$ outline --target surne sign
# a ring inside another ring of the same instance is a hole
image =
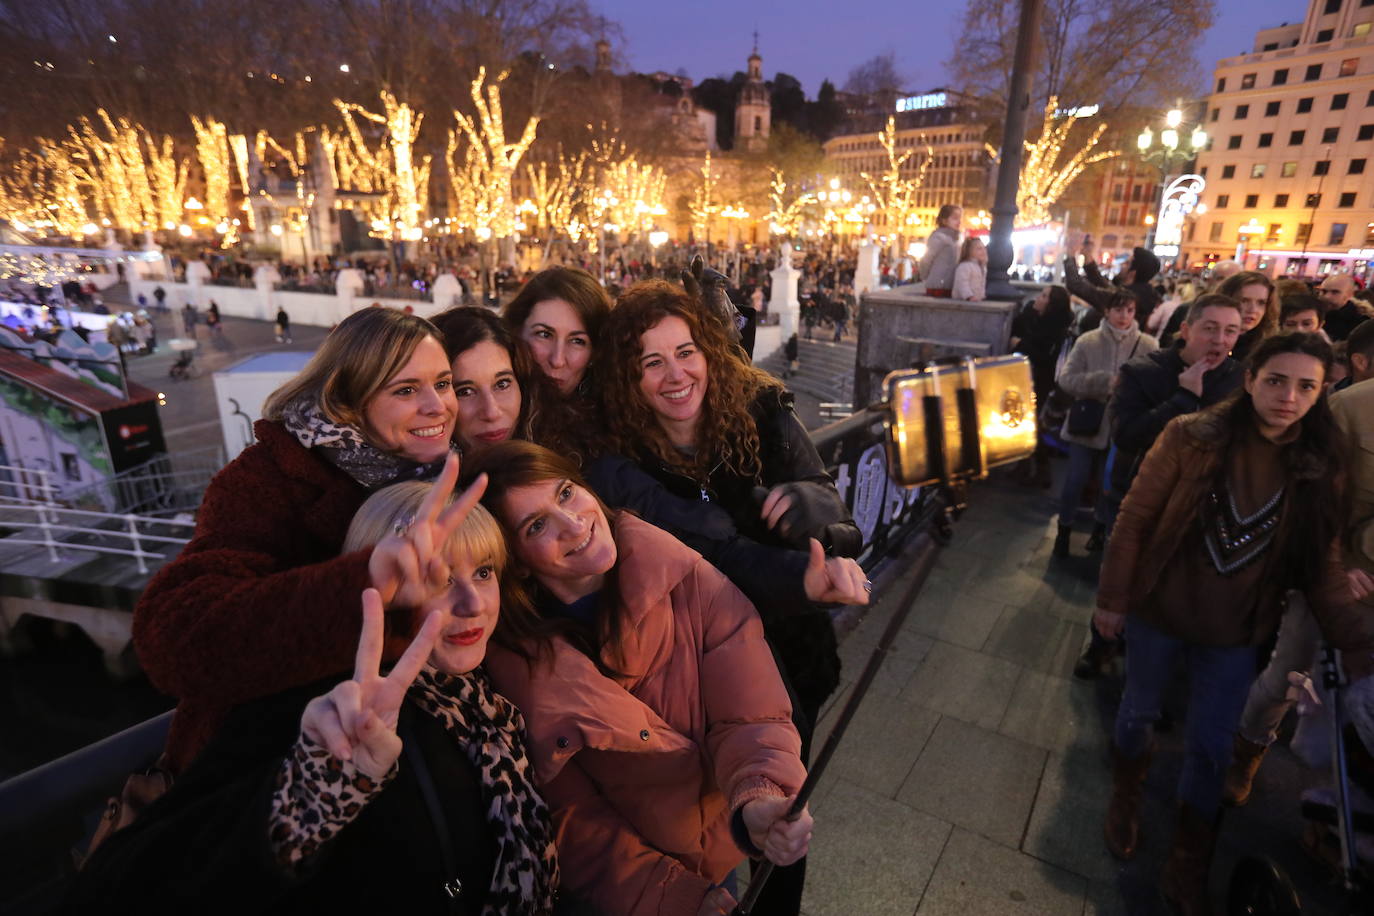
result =
[[[896,111],[900,112],[943,108],[947,106],[948,96],[946,92],[935,92],[921,95],[900,98],[896,99]]]
[[[1185,217],[1194,212],[1198,206],[1206,182],[1200,175],[1185,174],[1175,179],[1166,187],[1157,219],[1154,241],[1154,254],[1163,257],[1177,257],[1182,240]]]

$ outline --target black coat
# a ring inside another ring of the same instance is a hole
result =
[[[1353,329],[1367,319],[1358,308],[1356,303],[1352,300],[1339,308],[1329,311],[1325,318],[1323,327],[1332,342],[1347,340]]]
[[[1243,380],[1243,365],[1230,357],[1203,376],[1203,394],[1201,398],[1179,385],[1178,376],[1187,368],[1181,356],[1181,347],[1177,346],[1137,357],[1121,366],[1109,408],[1113,424],[1112,440],[1118,450],[1112,469],[1111,490],[1119,497],[1124,497],[1144,457],[1170,420],[1215,404],[1239,388]]]
[[[1037,312],[1032,304],[1025,304],[1014,318],[1011,330],[1011,336],[1019,339],[1014,351],[1026,355],[1031,365],[1033,387],[1038,400],[1043,401],[1055,386],[1055,372],[1060,352],[1073,320],[1072,310],[1056,313],[1047,310],[1044,314]]]
[[[81,871],[63,908],[70,912],[184,913],[188,912],[307,913],[391,913],[480,914],[495,863],[496,847],[483,811],[478,774],[463,750],[438,721],[406,702],[397,729],[403,741],[419,744],[445,813],[462,892],[451,910],[441,884],[447,879],[433,821],[405,752],[395,778],[340,834],[327,844],[301,876],[289,876],[275,864],[268,840],[269,811],[277,773],[298,736],[301,713],[310,699],[329,690],[336,678],[240,706],[229,716],[215,738],[169,792],[127,828],[110,836]]]

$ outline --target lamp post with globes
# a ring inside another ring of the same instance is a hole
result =
[[[1159,166],[1161,172],[1154,203],[1155,222],[1150,224],[1145,247],[1153,251],[1158,215],[1162,207],[1164,190],[1172,174],[1174,164],[1192,160],[1208,144],[1208,135],[1200,125],[1195,125],[1185,139],[1182,128],[1184,113],[1180,106],[1167,112],[1164,127],[1157,133],[1147,125],[1137,138],[1138,157]]]

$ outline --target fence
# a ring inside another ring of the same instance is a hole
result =
[[[182,546],[189,542],[195,523],[189,520],[150,518],[133,514],[117,514],[67,508],[51,504],[31,503],[0,506],[0,526],[19,532],[0,540],[0,546],[36,546],[45,548],[52,562],[57,564],[69,550],[134,557],[140,574],[148,573],[148,559],[165,560],[175,551],[156,552],[144,548],[165,545]],[[184,532],[185,536],[154,533],[153,528]],[[21,536],[30,531],[33,536]]]

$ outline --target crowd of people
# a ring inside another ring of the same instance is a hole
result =
[[[1028,357],[1041,414],[1042,445],[1021,476],[1026,484],[1049,486],[1051,449],[1067,452],[1053,553],[1057,563],[1073,555],[1076,519],[1092,491],[1092,529],[1082,547],[1101,562],[1090,640],[1073,674],[1091,680],[1115,671],[1115,657],[1125,654],[1125,682],[1111,738],[1112,788],[1104,828],[1106,847],[1120,860],[1131,859],[1139,848],[1143,791],[1166,694],[1177,681],[1176,662],[1187,662],[1185,756],[1177,791],[1177,820],[1159,888],[1179,913],[1209,914],[1208,875],[1224,806],[1245,804],[1261,762],[1314,668],[1320,641],[1342,650],[1359,738],[1350,773],[1357,792],[1374,793],[1374,549],[1370,491],[1374,480],[1374,312],[1349,275],[1326,275],[1315,291],[1303,280],[1277,280],[1228,261],[1214,266],[1209,277],[1161,280],[1159,259],[1138,247],[1112,280],[1102,277],[1090,239],[1064,262],[1065,286],[1051,286],[1017,314],[1011,345]],[[1331,828],[1313,823],[1306,841],[1324,856]]]
[[[871,586],[855,560],[862,538],[779,382],[752,366],[736,326],[704,301],[710,282],[638,281],[614,301],[588,272],[558,266],[535,275],[499,315],[486,307],[453,307],[429,321],[393,308],[362,308],[335,327],[304,370],[269,398],[253,444],[209,484],[191,543],[146,588],[134,615],[134,645],[151,680],[179,700],[164,758],[174,785],[129,826],[110,835],[87,860],[67,905],[158,909],[212,896],[219,905],[263,912],[332,908],[461,913],[728,914],[736,902],[735,869],[747,860],[777,865],[754,913],[799,913],[812,818],[788,812],[804,778],[815,719],[840,680],[831,607],[867,603]],[[402,883],[358,877],[405,874]]]

